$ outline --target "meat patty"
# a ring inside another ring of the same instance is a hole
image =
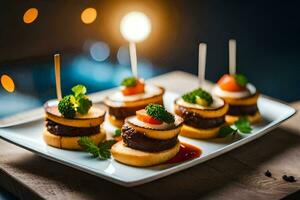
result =
[[[146,136],[142,133],[138,132],[127,124],[124,124],[122,128],[122,134],[123,142],[129,147],[133,149],[135,149],[148,152],[157,152],[165,150],[170,149],[176,145],[178,141],[178,137],[176,136],[170,139],[165,140],[161,140],[150,138]]]
[[[62,125],[50,120],[51,119],[46,119],[45,126],[46,124],[47,131],[55,135],[71,137],[80,136],[87,136],[99,133],[100,131],[100,126],[88,127],[81,128],[68,126]]]
[[[244,106],[230,105],[229,108],[228,115],[238,116],[249,115],[254,115],[258,110],[257,104],[253,105],[248,105],[246,106],[242,105]]]
[[[178,107],[181,109],[177,109],[176,108],[175,113],[183,118],[185,124],[196,128],[205,129],[213,128],[218,127],[225,123],[225,116],[214,118],[204,118],[197,113],[188,111],[188,110],[183,107]]]
[[[144,109],[146,105],[139,105],[141,106],[127,107],[116,107],[108,106],[108,110],[109,114],[113,116],[117,119],[119,120],[123,120],[127,117],[135,115],[137,110],[139,110]],[[162,102],[157,102],[162,105],[164,103]]]

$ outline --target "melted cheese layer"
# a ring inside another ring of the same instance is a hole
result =
[[[234,92],[226,91],[220,88],[218,85],[214,86],[213,90],[212,91],[213,94],[223,98],[243,98],[248,97],[255,94],[256,93],[256,89],[255,86],[249,83],[248,83],[246,87],[248,89],[244,91],[240,91]]]
[[[117,92],[108,97],[110,101],[125,102],[130,102],[153,97],[162,93],[162,89],[156,86],[152,85],[145,85],[145,91],[144,93],[132,95],[124,96],[122,92],[120,91]]]
[[[135,116],[130,117],[127,119],[129,123],[131,123],[137,126],[149,129],[161,130],[165,130],[169,129],[173,127],[177,124],[178,124],[180,120],[183,120],[180,117],[175,115],[175,125],[174,123],[170,123],[170,124],[164,122],[161,124],[152,124],[143,122],[137,119],[137,117]]]
[[[204,106],[197,104],[189,103],[185,101],[181,98],[176,101],[176,104],[189,108],[193,108],[203,110],[208,110],[213,109],[213,110],[221,107],[225,104],[223,99],[219,98],[220,97],[213,96],[213,103],[209,106]]]

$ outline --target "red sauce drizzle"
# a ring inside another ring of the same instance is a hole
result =
[[[171,164],[185,161],[199,157],[201,154],[201,150],[199,148],[189,144],[185,143],[181,143],[180,145],[180,149],[178,153],[172,158],[165,163]]]

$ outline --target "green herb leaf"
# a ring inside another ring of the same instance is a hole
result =
[[[101,160],[105,160],[110,158],[111,157],[111,153],[110,150],[112,146],[113,145],[117,142],[114,140],[106,140],[106,141],[101,143],[98,145],[99,149],[99,157]]]
[[[98,147],[90,138],[85,136],[86,137],[81,137],[78,142],[79,145],[86,151],[91,154],[92,154],[93,157],[99,157],[100,153],[100,149]]]
[[[136,86],[137,82],[137,78],[133,77],[128,77],[124,79],[123,80],[121,83],[122,86],[128,87],[132,87]]]
[[[71,95],[67,95],[69,96],[65,96],[62,100],[61,99],[58,105],[58,109],[60,113],[64,116],[68,118],[74,118],[76,114],[76,110],[75,107],[73,100],[74,102],[74,97]]]
[[[81,114],[87,114],[89,110],[92,106],[92,101],[90,101],[86,96],[82,98],[81,98],[76,102],[78,103],[77,112],[79,112]]]
[[[244,75],[240,74],[235,74],[234,76],[237,83],[239,85],[242,87],[245,87],[247,85],[248,81],[248,80]]]
[[[174,115],[173,115],[166,110],[162,105],[156,104],[148,104],[145,109],[147,114],[160,121],[161,121],[168,123],[173,123],[175,120]]]
[[[111,153],[110,150],[112,145],[116,143],[116,141],[114,140],[108,140],[101,143],[97,146],[90,138],[85,136],[86,137],[81,137],[78,142],[79,145],[87,152],[91,154],[92,154],[92,156],[96,158],[97,157],[102,160],[105,160],[110,158],[111,157]]]
[[[203,103],[203,106],[208,106],[212,104],[213,103],[213,99],[211,95],[211,94],[204,90],[200,88],[197,89],[183,95],[182,98],[185,101],[189,103],[193,103],[194,104],[198,102],[200,104],[201,102],[201,106]]]
[[[235,135],[238,131],[242,133],[250,133],[252,130],[251,125],[247,118],[245,117],[241,117],[234,123],[235,127],[236,128],[233,128],[230,126],[229,125],[221,127],[218,136],[221,137],[225,137],[230,134]]]
[[[120,129],[116,129],[114,133],[113,137],[117,137],[121,136],[121,132],[122,133]]]
[[[225,137],[229,135],[237,132],[237,130],[232,128],[233,127],[227,126],[223,126],[222,128],[221,126],[218,136],[221,137]]]
[[[238,130],[242,133],[250,133],[252,130],[250,123],[247,119],[246,117],[242,117],[238,119],[234,124]]]
[[[74,86],[71,90],[73,91],[75,97],[77,97],[79,95],[85,95],[87,91],[86,87],[82,85],[78,85]]]

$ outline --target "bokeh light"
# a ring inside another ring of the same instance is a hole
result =
[[[97,13],[96,9],[92,8],[86,8],[81,14],[81,18],[82,22],[86,24],[90,24],[94,22],[95,21],[97,17]]]
[[[109,46],[104,42],[95,42],[97,43],[93,43],[90,48],[90,54],[93,59],[97,61],[102,61],[106,60],[109,56],[110,52]]]
[[[14,92],[15,88],[15,85],[13,79],[9,76],[5,74],[1,76],[1,84],[2,86],[6,91],[11,93]]]
[[[76,57],[75,57],[71,65],[72,70],[71,74],[72,78],[76,79],[77,81],[82,83],[87,82],[91,85],[92,84],[94,84],[98,89],[99,85],[99,84],[103,84],[111,82],[111,78],[115,75],[114,65],[110,63],[105,62],[99,63],[93,61],[84,56],[78,56]],[[84,68],[84,70],[83,71],[83,66],[89,66]]]
[[[129,53],[128,46],[121,46],[118,50],[117,55],[117,59],[120,65],[129,65],[130,63],[130,57]]]
[[[139,42],[145,40],[151,31],[151,24],[150,20],[144,13],[134,11],[136,12],[131,12],[124,16],[121,21],[120,28],[121,33],[126,40],[133,42]]]
[[[38,9],[36,8],[31,8],[29,9],[24,13],[23,18],[24,23],[28,24],[32,23],[37,19],[38,15]]]

